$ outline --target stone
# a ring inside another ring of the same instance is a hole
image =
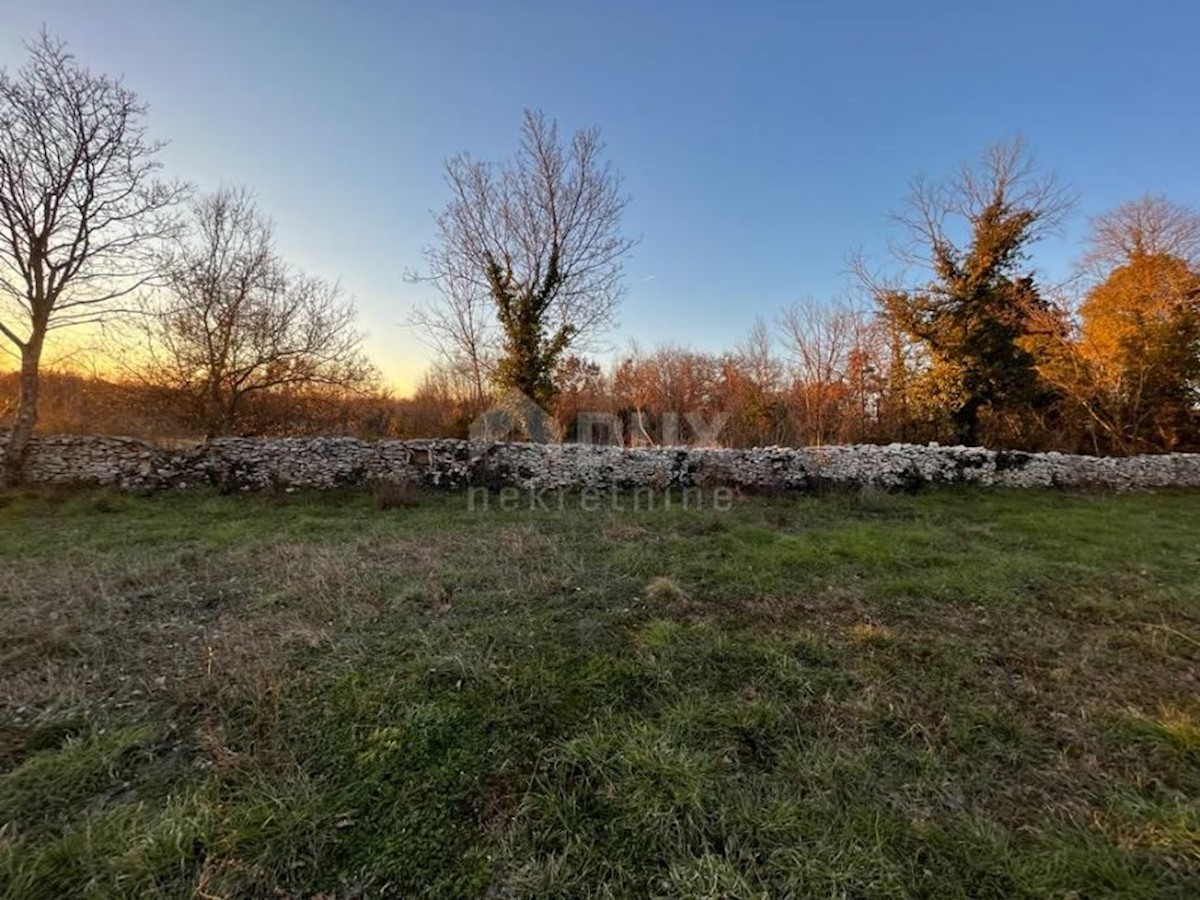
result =
[[[1016,487],[1061,487],[1121,490],[1200,486],[1200,454],[1170,454],[1116,457],[989,450],[973,447],[904,444],[742,449],[692,447],[644,448],[571,444],[487,443],[454,440],[364,441],[351,438],[223,438],[187,448],[165,448],[132,439],[100,436],[40,436],[30,443],[25,476],[32,483],[97,484],[140,489],[157,489],[211,486],[227,491],[365,486],[383,480],[408,480],[439,488],[516,486],[523,489],[704,487],[720,484],[752,489],[805,491],[827,485],[905,490],[926,484],[963,483]]]

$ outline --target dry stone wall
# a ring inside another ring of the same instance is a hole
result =
[[[792,448],[724,449],[686,447],[633,449],[579,444],[477,443],[449,440],[367,442],[349,438],[219,439],[188,448],[164,448],[128,438],[89,436],[45,436],[31,442],[25,478],[34,483],[103,484],[143,490],[211,486],[226,490],[297,489],[365,485],[388,480],[409,480],[440,488],[516,486],[523,489],[677,487],[728,485],[769,490],[809,490],[825,485],[872,486],[888,490],[911,489],[927,484],[958,483],[1023,487],[1091,487],[1121,490],[1200,486],[1200,454],[1169,454],[1114,458],[901,444]]]

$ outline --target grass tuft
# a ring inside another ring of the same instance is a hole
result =
[[[659,576],[653,579],[648,583],[645,589],[645,598],[648,602],[661,605],[682,603],[687,599],[683,590],[675,580],[668,577]]]

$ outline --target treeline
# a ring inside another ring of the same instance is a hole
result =
[[[770,352],[752,340],[766,328],[759,324],[746,343],[726,353],[702,353],[670,345],[630,350],[608,369],[573,356],[565,361],[562,388],[551,408],[567,440],[575,436],[580,412],[610,413],[619,419],[625,444],[662,443],[664,422],[676,413],[679,440],[694,441],[721,414],[720,444],[733,447],[908,442],[958,443],[962,440],[944,381],[936,368],[917,360],[875,312],[844,307],[808,305],[797,308],[807,324],[805,343],[795,356]],[[1046,347],[1044,393],[1035,405],[981,409],[973,443],[994,447],[1121,455],[1139,452],[1200,450],[1200,426],[1190,388],[1179,385],[1173,360],[1155,360],[1168,347],[1140,353],[1143,335],[1126,345],[1124,361],[1111,368],[1094,370],[1093,337]],[[414,434],[466,437],[471,419],[497,397],[474,398],[456,373],[434,367],[407,402],[406,422],[419,426]],[[689,423],[688,413],[698,414],[700,433]]]
[[[772,322],[758,321],[740,345],[717,355],[670,345],[630,349],[608,368],[573,354],[558,360],[548,405],[569,437],[581,410],[616,414],[627,443],[661,442],[664,417],[678,413],[680,439],[697,438],[685,414],[695,412],[704,426],[723,413],[720,441],[731,446],[927,441],[1102,454],[1200,450],[1200,216],[1188,208],[1154,196],[1127,203],[1097,218],[1071,281],[1044,287],[1030,261],[1029,247],[1065,212],[1066,202],[1050,180],[1036,180],[1020,145],[1005,145],[989,153],[983,165],[945,186],[917,185],[910,207],[906,260],[933,273],[914,288],[855,261],[859,302],[801,303],[782,311]],[[415,394],[414,405],[461,436],[472,416],[505,391],[500,379],[481,392],[474,378],[480,361],[447,354],[429,373]],[[966,236],[960,248],[950,238],[953,229]]]
[[[106,377],[58,368],[41,373],[38,429],[44,433],[121,435],[164,443],[195,443],[215,434],[240,436],[343,435],[374,439],[398,435],[406,430],[402,419],[404,403],[386,393],[328,388],[276,390],[254,395],[239,407],[233,420],[225,419],[227,427],[217,433],[194,399],[174,389],[137,380]],[[0,399],[0,417],[10,417],[18,389],[19,372],[0,373],[0,397],[8,399],[8,409]]]
[[[499,165],[455,155],[444,168],[450,199],[434,220],[435,238],[413,280],[431,288],[434,299],[415,308],[410,321],[431,346],[435,360],[411,398],[393,398],[363,349],[353,305],[336,284],[302,271],[279,254],[270,222],[246,189],[225,187],[208,194],[160,177],[160,144],[147,136],[145,106],[119,81],[87,70],[46,33],[29,45],[28,65],[0,80],[0,332],[19,369],[0,380],[0,413],[11,426],[1,479],[17,478],[32,429],[121,433],[187,441],[224,435],[351,434],[366,437],[466,437],[476,416],[518,394],[550,413],[568,440],[586,414],[608,414],[609,436],[634,445],[703,439],[733,446],[925,441],[1113,454],[1200,448],[1200,214],[1160,196],[1131,201],[1095,219],[1072,278],[1051,284],[1037,265],[1036,245],[1071,213],[1073,198],[1036,167],[1020,141],[999,144],[950,179],[913,182],[889,257],[854,257],[846,300],[797,304],[755,324],[743,341],[723,353],[702,353],[678,346],[630,347],[603,362],[596,349],[613,326],[625,295],[622,264],[637,244],[621,230],[628,199],[596,128],[561,137],[552,119],[527,111],[517,152]],[[106,378],[42,371],[42,353],[51,332],[102,325]]]

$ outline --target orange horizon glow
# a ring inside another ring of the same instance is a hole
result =
[[[137,348],[133,341],[121,341],[119,346],[102,346],[113,343],[100,325],[89,325],[49,333],[39,368],[42,374],[60,374],[118,382],[129,379],[144,351]],[[428,360],[421,360],[418,365],[400,365],[394,361],[388,366],[376,364],[381,373],[381,388],[391,392],[399,399],[410,397]],[[20,360],[11,344],[5,343],[0,349],[0,375],[15,373],[20,370]]]

